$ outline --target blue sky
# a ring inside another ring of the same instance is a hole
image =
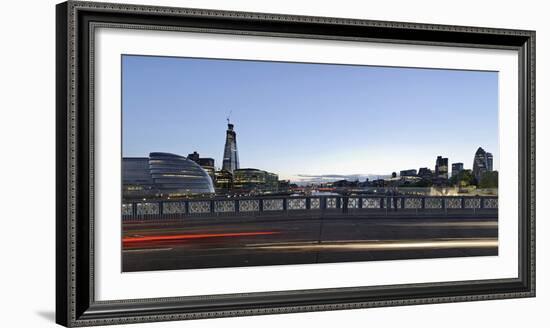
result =
[[[438,155],[449,157],[449,163],[463,162],[466,168],[471,168],[474,154],[479,146],[492,153],[498,170],[498,72],[318,64],[137,56],[124,55],[122,59],[123,117],[123,156],[147,156],[149,152],[162,151],[185,155],[196,150],[203,157],[212,157],[221,166],[227,124],[226,117],[231,110],[231,120],[235,125],[241,167],[259,168],[279,174],[281,178],[298,180],[307,175],[386,175],[399,170],[423,167],[433,168]]]

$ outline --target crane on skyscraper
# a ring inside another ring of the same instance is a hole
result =
[[[230,124],[230,117],[232,113],[232,110],[230,110],[229,114],[228,114],[226,119],[227,119],[228,124]]]

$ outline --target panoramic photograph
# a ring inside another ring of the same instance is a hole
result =
[[[483,71],[331,64],[130,55],[122,55],[122,182],[121,235],[123,272],[255,266],[422,259],[498,255],[498,217],[499,125],[498,72]]]

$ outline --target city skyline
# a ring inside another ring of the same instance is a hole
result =
[[[436,155],[449,158],[449,163],[463,162],[468,170],[476,149],[481,146],[494,154],[494,169],[498,171],[498,73],[485,72],[337,65],[133,56],[123,57],[123,157],[147,156],[149,152],[164,151],[184,155],[197,151],[202,157],[213,157],[217,168],[222,166],[226,117],[230,111],[237,135],[241,167],[261,168],[279,174],[279,178],[294,181],[325,176],[387,176],[392,172],[423,167],[434,168]],[[261,102],[266,106],[252,108]],[[209,79],[211,87],[204,85]],[[182,92],[173,92],[180,87]]]

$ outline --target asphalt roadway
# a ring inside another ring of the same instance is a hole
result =
[[[496,215],[486,215],[482,217],[386,217],[370,218],[339,215],[328,217],[302,216],[291,217],[282,215],[269,217],[211,218],[185,219],[160,222],[123,222],[123,251],[122,258],[123,272],[182,269],[321,263],[384,260],[498,255],[498,227]]]

